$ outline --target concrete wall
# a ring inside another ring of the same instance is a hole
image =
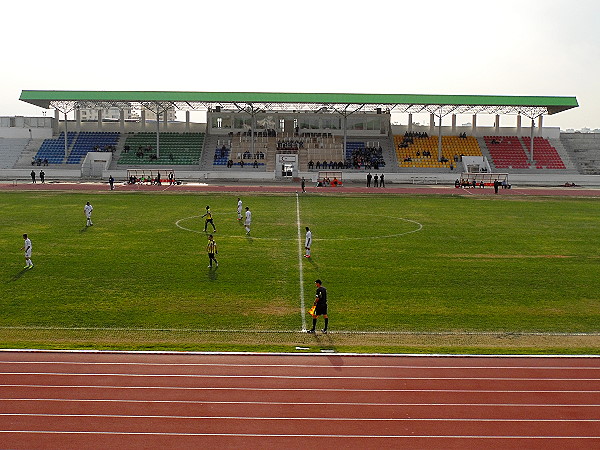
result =
[[[0,127],[0,138],[21,139],[43,139],[52,138],[52,128],[31,128],[31,133],[29,128],[5,127]]]

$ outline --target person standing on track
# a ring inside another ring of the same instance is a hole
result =
[[[23,268],[28,269],[32,269],[34,265],[33,264],[31,260],[32,248],[31,240],[29,239],[27,234],[23,234],[22,236],[24,240],[24,244],[21,250],[24,250],[24,255],[26,262],[26,266]]]
[[[209,223],[211,224],[213,228],[213,232],[216,232],[216,228],[214,224],[212,214],[209,206],[206,206],[206,212],[202,217],[202,218],[206,217],[205,221],[204,230],[202,231],[206,232],[207,231],[207,227]]]
[[[245,218],[245,223],[246,235],[249,235],[250,233],[250,228],[252,217],[251,210],[250,212],[249,207],[246,207]]]
[[[306,232],[305,241],[305,255],[303,255],[307,258],[310,258],[311,256],[312,233],[309,228],[310,227],[305,227]]]
[[[218,254],[217,245],[213,238],[212,234],[208,236],[207,251],[209,259],[209,264],[208,268],[212,268],[213,267],[212,263],[215,262],[217,268],[219,265],[217,260],[215,257],[216,254]]]
[[[237,220],[242,220],[242,202],[240,198],[238,196],[237,203],[237,213],[238,217]]]
[[[84,211],[86,218],[86,227],[94,225],[93,224],[91,218],[92,210],[93,212],[93,207],[90,203],[89,200],[84,207]]]
[[[315,330],[318,316],[323,315],[324,319],[324,327],[322,330],[322,334],[327,334],[328,325],[327,304],[327,293],[326,288],[322,286],[322,281],[319,279],[315,280],[315,285],[317,286],[314,304],[316,308],[313,318],[312,328],[309,330],[307,330],[307,333],[315,333]]]

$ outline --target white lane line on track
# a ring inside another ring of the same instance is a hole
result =
[[[306,330],[305,303],[304,296],[304,285],[303,262],[302,239],[301,235],[300,214],[300,210],[299,197],[297,192],[296,194],[296,218],[297,232],[298,254],[299,278],[300,311],[301,315],[301,329],[304,333]]]
[[[65,372],[0,372],[2,376],[14,375],[23,376],[51,376],[104,377],[108,376],[119,377],[146,378],[175,378],[230,379],[273,379],[312,380],[316,379],[327,380],[362,380],[385,381],[414,381],[419,380],[436,381],[456,380],[479,381],[564,381],[568,382],[595,381],[600,381],[600,378],[559,378],[507,377],[392,377],[370,376],[311,376],[308,378],[305,376],[283,375],[252,375],[248,374],[244,375],[220,374],[178,374],[174,373],[160,374],[108,373],[87,373],[83,372],[79,373]]]
[[[259,392],[314,392],[314,387],[306,388],[286,388],[242,387],[196,387],[174,386],[130,386],[108,385],[56,385],[42,384],[38,385],[34,384],[0,384],[0,388],[5,387],[13,388],[18,387],[49,389],[53,388],[62,389],[92,389],[107,390],[111,389],[118,390],[153,390],[196,391],[236,391]],[[519,394],[528,393],[576,393],[595,394],[600,393],[600,390],[558,390],[554,389],[542,390],[512,390],[508,389],[504,390],[472,389],[368,389],[334,388],[321,388],[320,386],[319,391],[326,392],[339,392],[346,393],[350,392],[367,393],[406,393],[410,392],[421,393],[490,393],[500,394],[513,393]]]
[[[291,402],[275,401],[217,401],[195,400],[141,400],[119,399],[80,399],[58,398],[0,398],[0,401],[7,402],[33,402],[82,403],[120,403],[143,404],[171,404],[202,405],[206,404],[217,405],[252,405],[279,406],[286,405],[309,406],[359,406],[396,407],[400,406],[407,407],[439,407],[443,406],[450,407],[479,407],[534,408],[557,408],[574,407],[578,408],[583,407],[595,408],[600,406],[600,404],[539,404],[517,403],[383,403],[361,402],[299,402],[295,401]]]
[[[534,439],[538,440],[543,439],[564,440],[583,439],[600,440],[599,436],[542,436],[498,435],[384,435],[336,434],[275,434],[241,433],[187,433],[165,432],[128,432],[106,431],[57,431],[35,430],[0,430],[0,433],[9,434],[37,434],[80,435],[105,435],[128,436],[174,436],[231,437],[249,437],[270,438],[339,438],[362,439],[462,439],[504,439],[519,440]]]
[[[478,369],[485,370],[485,369],[496,370],[502,369],[511,370],[600,370],[600,367],[562,366],[455,366],[429,366],[407,365],[344,365],[342,369],[352,369],[359,368],[371,369],[375,368],[382,369],[421,369],[430,371],[439,369],[448,370],[462,369],[469,370]],[[241,364],[217,363],[157,363],[135,362],[92,362],[70,361],[0,361],[0,366],[5,364],[10,365],[14,364],[33,365],[39,364],[42,365],[73,365],[92,366],[96,365],[101,366],[135,366],[150,367],[154,366],[165,367],[232,367],[239,368]],[[303,364],[256,364],[252,363],[252,368],[304,368],[339,369],[339,367],[331,365]]]
[[[193,416],[171,415],[137,415],[115,414],[62,414],[40,413],[0,413],[0,417],[49,417],[72,418],[109,418],[132,419],[171,419],[212,420],[285,421],[299,420],[308,421],[337,421],[360,422],[376,422],[380,421],[387,422],[528,422],[576,422],[574,423],[600,422],[600,419],[533,419],[475,418],[366,418],[344,417],[316,417],[312,416],[306,417],[297,416],[293,417],[269,417],[247,416]]]

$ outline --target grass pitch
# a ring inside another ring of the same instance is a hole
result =
[[[246,237],[242,223],[236,219],[236,194],[190,194],[25,192],[0,194],[0,318],[0,345],[4,347],[47,347],[142,348],[244,350],[255,349],[288,351],[296,346],[333,347],[339,350],[420,351],[495,351],[499,347],[534,352],[548,342],[548,351],[597,352],[600,344],[542,335],[505,346],[507,335],[538,333],[600,333],[599,224],[600,204],[596,199],[524,197],[395,196],[241,195],[243,201],[253,212],[251,237]],[[313,337],[299,333],[311,320],[302,314],[313,302],[315,278],[321,278],[329,293],[330,335]],[[211,206],[217,230],[219,269],[208,269],[203,214],[206,204]],[[34,269],[25,272],[21,234],[28,233],[32,241]],[[305,225],[313,231],[312,259],[302,258]],[[94,206],[93,227],[86,228],[83,206],[87,200]],[[502,342],[487,342],[487,333],[503,336]]]

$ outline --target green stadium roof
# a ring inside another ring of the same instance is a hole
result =
[[[137,106],[160,105],[160,108],[173,107],[178,109],[189,110],[212,108],[219,106],[226,109],[243,109],[250,108],[271,111],[283,110],[317,111],[323,108],[330,108],[334,111],[383,108],[390,111],[412,113],[427,112],[439,115],[445,115],[450,113],[463,114],[521,114],[530,117],[561,112],[578,106],[577,98],[573,97],[466,95],[369,94],[347,93],[276,93],[242,92],[194,92],[172,91],[73,91],[23,90],[19,100],[47,109],[53,108],[66,112],[78,107]]]

